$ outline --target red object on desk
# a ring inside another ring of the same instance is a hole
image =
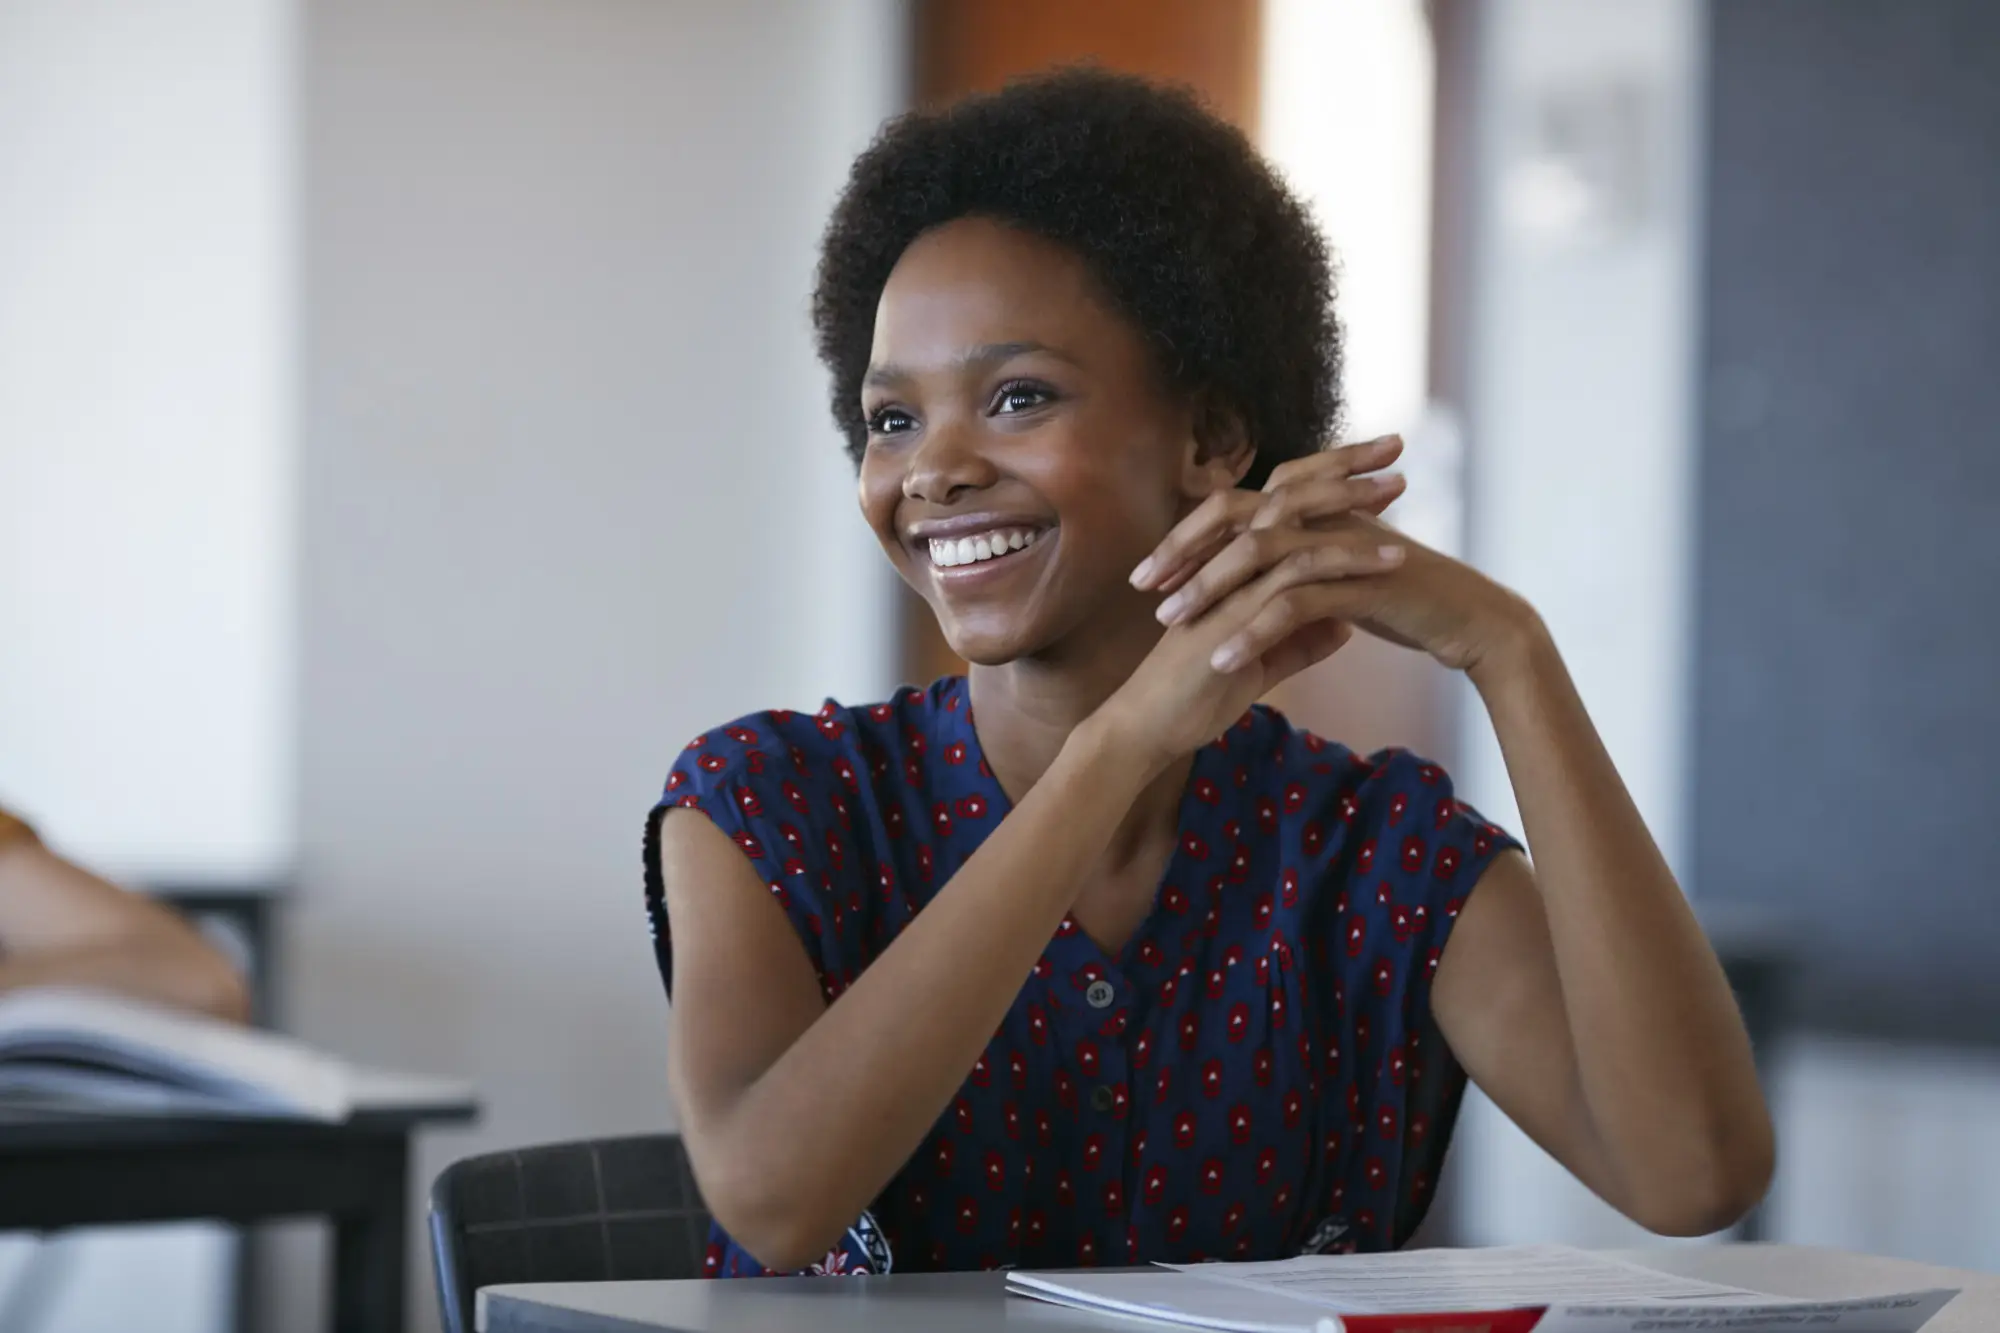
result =
[[[1339,1316],[1343,1333],[1530,1333],[1546,1311],[1546,1306],[1511,1310],[1474,1312],[1467,1311],[1412,1314],[1361,1314]]]

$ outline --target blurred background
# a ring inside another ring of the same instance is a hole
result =
[[[1079,57],[1189,84],[1256,138],[1316,209],[1342,258],[1352,435],[1403,429],[1413,487],[1393,519],[1520,589],[1549,619],[1620,768],[1747,994],[1781,1127],[1782,1169],[1756,1234],[2000,1271],[2000,838],[1994,814],[2000,591],[2000,8],[1979,0],[0,0],[0,800],[36,820],[52,844],[137,886],[257,904],[270,929],[240,937],[279,1025],[352,1058],[470,1079],[486,1102],[479,1126],[425,1137],[418,1184],[455,1157],[505,1144],[669,1128],[662,999],[641,912],[640,823],[678,746],[708,724],[759,707],[870,699],[950,665],[859,524],[805,322],[815,238],[849,161],[885,116]],[[208,1225],[0,1240],[0,1329],[313,1330],[322,1307],[320,1233],[289,1224],[240,1239]],[[1400,742],[1442,757],[1491,818],[1516,821],[1503,770],[1475,700],[1419,659],[1359,643],[1282,698],[1299,719],[1360,749]],[[1436,1238],[1621,1243],[1635,1235],[1480,1102],[1464,1115]],[[9,1315],[8,1273],[60,1245],[65,1281]],[[425,1263],[413,1249],[412,1328],[436,1321]]]

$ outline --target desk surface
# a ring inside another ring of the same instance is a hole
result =
[[[520,1285],[488,1288],[479,1293],[478,1326],[482,1333],[720,1333],[738,1330],[772,1333],[809,1329],[829,1333],[898,1333],[948,1328],[960,1333],[994,1333],[1022,1328],[1130,1333],[1147,1326],[1128,1318],[1079,1312],[1005,1295],[1003,1273],[897,1275],[884,1278],[794,1278],[753,1280]],[[1991,1333],[2000,1327],[2000,1277],[1881,1258],[1791,1246],[1682,1246],[1623,1251],[1618,1254],[1664,1271],[1809,1299],[1836,1299],[1936,1287],[1961,1287],[1964,1293],[1926,1327],[1925,1333]]]

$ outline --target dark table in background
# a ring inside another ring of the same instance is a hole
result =
[[[340,1123],[160,1115],[69,1114],[0,1107],[0,1230],[46,1231],[89,1225],[204,1219],[242,1224],[287,1217],[324,1216],[333,1223],[332,1333],[391,1333],[402,1326],[406,1305],[411,1138],[421,1125],[469,1122],[479,1107],[463,1084],[357,1070],[354,1114]]]

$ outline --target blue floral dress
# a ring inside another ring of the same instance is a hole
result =
[[[955,1098],[903,1168],[815,1272],[873,1272],[1275,1258],[1318,1251],[1389,1248],[1404,1242],[1426,1208],[1465,1079],[1430,1019],[1431,980],[1463,898],[1511,839],[1459,801],[1441,769],[1399,749],[1363,757],[1298,729],[1261,705],[1196,755],[1179,816],[1181,833],[1150,915],[1114,957],[1065,919]],[[979,748],[966,680],[951,676],[878,705],[755,714],[697,737],[675,762],[646,836],[647,897],[659,968],[671,992],[674,954],[658,862],[658,821],[670,808],[698,808],[739,845],[788,916],[832,1004],[957,872],[1011,808]],[[769,1271],[717,1227],[706,1262],[715,1276],[760,1275]]]

